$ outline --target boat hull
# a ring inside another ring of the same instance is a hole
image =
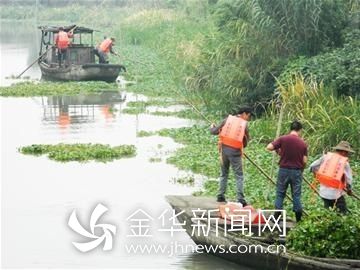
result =
[[[211,254],[232,261],[241,265],[250,267],[255,269],[274,270],[284,269],[289,270],[304,270],[309,269],[327,270],[331,269],[336,270],[355,269],[359,269],[360,265],[360,260],[350,260],[332,259],[303,256],[291,252],[275,253],[252,252],[240,253],[216,252]],[[207,236],[196,234],[192,234],[193,226],[193,217],[192,209],[212,210],[217,209],[218,205],[213,198],[209,198],[189,196],[167,196],[166,199],[174,210],[180,223],[186,224],[182,226],[196,244],[209,247],[222,245],[227,251],[231,245],[239,246],[243,245],[248,247],[256,245],[266,250],[270,243],[266,241],[260,241],[254,237],[247,237],[228,231],[226,236],[220,232],[216,235],[216,227],[211,227]]]
[[[121,65],[105,64],[93,64],[75,65],[73,64],[68,67],[59,68],[58,66],[51,66],[43,62],[38,62],[42,73],[42,78],[47,80],[68,81],[99,81],[114,82],[122,70],[125,71],[125,67]]]

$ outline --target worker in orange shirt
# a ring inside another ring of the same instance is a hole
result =
[[[72,30],[68,32],[65,32],[63,27],[60,27],[59,30],[58,34],[55,35],[55,43],[57,48],[59,67],[61,67],[61,65],[62,59],[65,63],[65,68],[66,66],[67,54],[69,45],[70,43],[70,38],[74,37],[73,36],[73,34]]]
[[[108,58],[108,53],[114,54],[114,55],[118,56],[120,55],[113,50],[113,46],[115,46],[115,38],[111,37],[113,38],[105,38],[100,45],[98,45],[94,51],[94,52],[99,58],[99,64],[107,64],[109,63]]]

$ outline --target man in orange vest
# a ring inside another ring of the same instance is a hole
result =
[[[350,196],[352,195],[352,191],[351,187],[353,178],[351,169],[348,160],[349,154],[354,152],[351,148],[349,143],[345,141],[341,141],[338,145],[333,148],[335,151],[334,153],[330,152],[324,155],[310,165],[310,170],[314,173],[317,180],[320,184],[320,188],[319,193],[324,202],[324,208],[331,208],[335,207],[339,212],[344,214],[348,211],[346,206],[346,202],[344,196],[346,192]]]
[[[300,122],[295,120],[290,124],[290,133],[286,135],[281,136],[267,145],[266,150],[271,151],[276,151],[280,156],[279,166],[280,166],[277,179],[275,207],[278,211],[283,209],[283,202],[286,195],[286,192],[289,185],[291,186],[293,205],[293,210],[295,213],[297,223],[301,220],[302,216],[301,191],[302,185],[302,173],[307,161],[307,145],[300,136],[301,135],[302,125]],[[278,218],[281,213],[276,210],[274,217]]]
[[[94,52],[99,58],[99,64],[107,64],[109,63],[108,58],[108,53],[114,54],[114,55],[118,56],[120,55],[113,50],[113,46],[115,46],[115,38],[111,37],[113,38],[105,38],[100,45],[98,45],[94,51]]]
[[[61,63],[63,59],[66,63],[66,57],[68,49],[70,43],[70,39],[69,38],[73,37],[73,32],[71,31],[67,33],[68,32],[65,32],[63,27],[60,27],[59,30],[58,34],[55,35],[55,42],[58,52],[57,50],[58,55],[59,67],[61,67]]]
[[[219,135],[219,149],[221,157],[221,171],[218,195],[217,196],[217,202],[226,202],[225,195],[227,187],[229,168],[231,165],[235,175],[237,192],[237,201],[246,207],[247,203],[243,191],[243,178],[242,161],[241,159],[243,148],[245,148],[250,138],[248,128],[248,121],[250,121],[252,113],[252,109],[246,106],[241,108],[236,115],[230,115],[219,125],[212,124],[210,130],[211,134],[215,135]]]

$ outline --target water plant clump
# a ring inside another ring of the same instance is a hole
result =
[[[134,145],[121,145],[113,147],[109,145],[99,144],[61,144],[51,145],[33,144],[33,145],[22,147],[18,151],[24,154],[39,156],[47,154],[48,158],[53,160],[63,162],[73,161],[86,162],[92,160],[102,162],[107,162],[112,160],[117,159],[128,157],[132,157],[136,155],[136,149]]]
[[[116,90],[117,88],[116,84],[112,83],[111,84],[104,82],[92,82],[42,82],[38,83],[30,82],[23,82],[19,83],[9,86],[4,87],[0,87],[0,96],[4,96],[6,97],[10,96],[19,97],[42,96],[65,95],[69,96],[72,95],[94,93],[100,93],[104,91]]]
[[[298,252],[311,256],[337,258],[360,259],[360,224],[358,221],[360,217],[359,213],[353,213],[350,215],[341,215],[331,210],[320,209],[313,212],[289,232],[287,239],[287,247]]]

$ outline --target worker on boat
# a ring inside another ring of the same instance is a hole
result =
[[[60,27],[59,30],[58,34],[55,35],[55,45],[56,43],[58,58],[59,66],[60,68],[63,60],[65,62],[65,66],[66,68],[67,56],[68,52],[68,48],[70,44],[70,38],[74,37],[73,36],[73,30],[68,31],[70,32],[65,32],[63,27]]]
[[[120,55],[113,50],[113,46],[115,46],[115,38],[111,37],[113,38],[105,38],[100,45],[97,46],[94,51],[95,55],[97,55],[99,58],[99,64],[107,64],[109,63],[108,58],[108,54],[109,52],[114,55],[118,56]]]
[[[215,135],[219,135],[219,149],[221,160],[221,170],[219,188],[217,198],[217,202],[226,202],[225,193],[226,193],[230,163],[234,172],[236,180],[237,197],[237,201],[246,207],[247,203],[243,191],[243,183],[242,154],[243,148],[245,148],[250,138],[248,127],[248,121],[250,121],[252,113],[252,108],[246,106],[239,109],[238,113],[235,115],[230,115],[219,125],[212,124],[210,130],[211,134]]]
[[[344,196],[346,192],[349,196],[353,195],[351,186],[353,177],[352,175],[352,171],[349,164],[349,154],[354,153],[348,141],[341,141],[338,145],[333,148],[336,152],[329,152],[311,164],[310,169],[315,175],[316,180],[320,183],[320,191],[319,189],[320,197],[323,199],[325,208],[336,208],[340,213],[345,214],[348,212]]]
[[[290,126],[290,133],[279,137],[267,145],[266,149],[269,151],[276,151],[280,156],[279,166],[280,166],[278,174],[276,190],[275,209],[278,210],[283,210],[283,203],[288,186],[289,184],[292,192],[293,206],[293,210],[295,213],[297,223],[301,220],[302,214],[301,194],[302,182],[302,176],[303,170],[307,162],[308,151],[307,146],[303,139],[301,138],[302,124],[298,121],[294,120]],[[276,211],[274,215],[276,219],[281,215],[280,211]]]

